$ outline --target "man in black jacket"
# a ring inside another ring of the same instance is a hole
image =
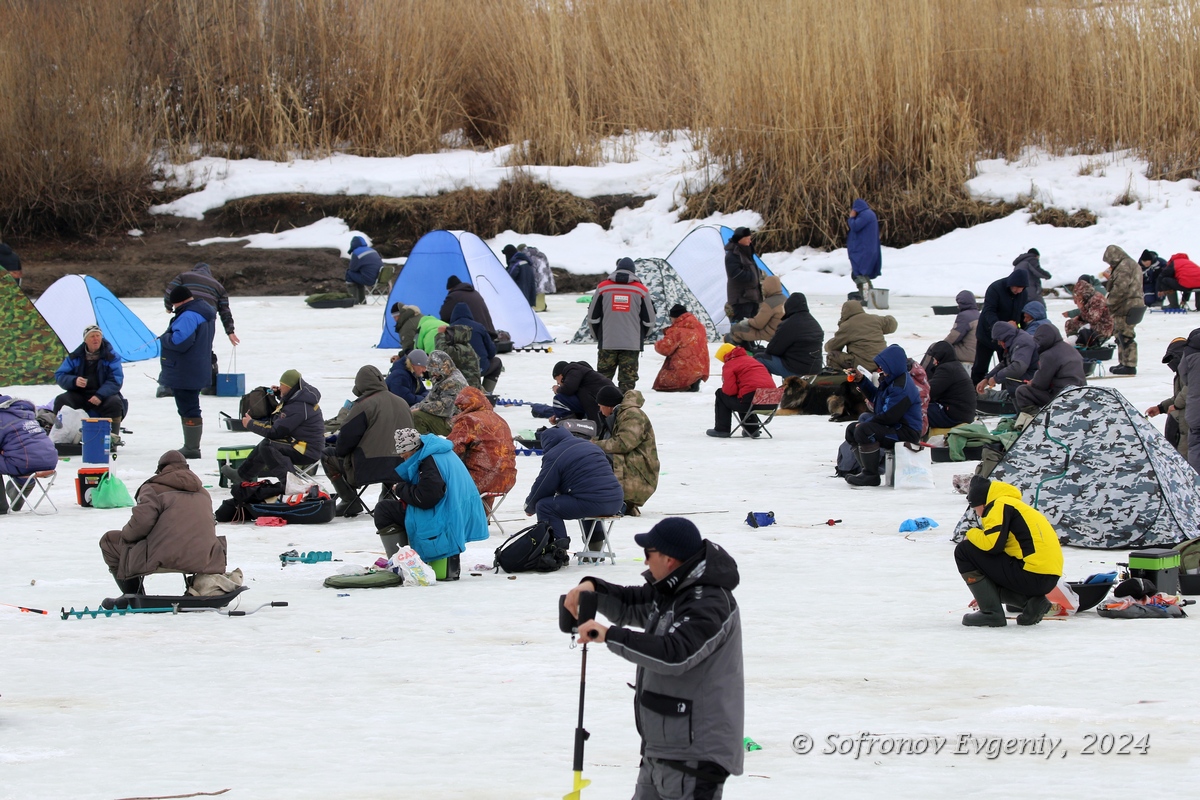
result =
[[[971,382],[977,385],[988,373],[991,359],[996,351],[996,345],[991,334],[996,322],[1010,321],[1017,325],[1022,323],[1022,312],[1027,299],[1024,288],[1028,285],[1028,277],[1026,271],[1018,269],[1005,278],[996,280],[988,287],[976,331],[977,341],[974,363],[971,372]]]
[[[482,325],[489,335],[494,337],[496,332],[490,313],[485,300],[479,292],[475,290],[473,284],[463,281],[455,275],[451,275],[446,280],[447,296],[439,311],[438,318],[444,321],[451,321],[455,306],[460,302],[465,303],[470,311],[473,319]]]
[[[323,415],[319,405],[321,393],[305,381],[297,370],[289,369],[282,374],[276,391],[281,400],[280,409],[268,420],[254,420],[246,413],[241,420],[246,429],[264,438],[237,469],[236,481],[254,481],[261,475],[273,478],[285,484],[287,474],[296,464],[307,465],[315,463],[322,455],[325,441]]]
[[[738,227],[726,247],[725,268],[727,279],[727,298],[726,311],[731,325],[740,320],[752,317],[757,313],[763,300],[760,271],[754,260],[752,232],[748,228]]]
[[[661,798],[720,798],[726,777],[743,773],[744,676],[740,611],[732,593],[741,580],[734,559],[718,545],[703,539],[693,522],[681,517],[668,517],[634,540],[645,552],[645,586],[620,586],[589,576],[567,594],[563,606],[577,618],[580,593],[596,592],[598,611],[614,623],[608,627],[592,619],[578,626],[581,641],[606,644],[610,651],[636,665],[635,713],[642,742],[642,759],[634,797],[645,800]]]
[[[784,316],[764,352],[754,355],[771,373],[782,377],[818,374],[822,367],[822,357],[824,336],[822,328],[810,312],[805,294],[793,292],[784,303]]]
[[[945,341],[937,341],[929,348],[922,365],[925,369],[930,388],[927,416],[930,428],[947,428],[974,421],[977,408],[977,394],[965,366],[957,360],[954,347]]]
[[[595,422],[598,428],[602,425],[603,418],[596,398],[599,391],[605,386],[616,388],[612,381],[593,369],[585,362],[569,362],[562,361],[555,364],[553,370],[556,414],[551,419],[552,423],[574,417],[589,419]]]

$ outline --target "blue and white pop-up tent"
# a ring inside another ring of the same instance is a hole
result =
[[[49,287],[34,305],[54,331],[69,353],[82,343],[83,330],[90,325],[98,325],[115,352],[126,362],[140,361],[160,357],[160,345],[156,335],[123,303],[95,278],[73,274],[64,276]]]
[[[423,314],[437,316],[447,295],[446,282],[451,274],[472,285],[485,301],[496,329],[508,331],[515,347],[523,347],[532,343],[553,341],[549,333],[493,251],[475,234],[463,231],[435,230],[425,235],[416,243],[393,287],[385,306],[379,348],[399,348],[399,341],[390,312],[391,305],[398,303],[419,307]]]
[[[667,261],[705,308],[720,333],[728,333],[730,324],[724,310],[727,298],[726,290],[727,280],[724,266],[725,248],[734,231],[726,226],[703,225],[693,230],[681,241],[667,257]],[[756,254],[754,260],[764,275],[773,275],[771,271]],[[784,293],[789,294],[785,286]]]

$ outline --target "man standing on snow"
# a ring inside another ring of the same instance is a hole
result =
[[[1107,302],[1113,321],[1117,345],[1119,365],[1108,370],[1111,375],[1136,376],[1138,355],[1134,328],[1145,316],[1145,306],[1141,285],[1141,269],[1121,247],[1111,244],[1104,253],[1103,259],[1109,268],[1101,275],[1108,280]]]
[[[214,277],[208,264],[200,261],[192,269],[176,275],[167,285],[164,291],[164,303],[167,310],[172,310],[171,295],[175,288],[182,285],[188,289],[194,298],[201,300],[215,309],[221,321],[224,331],[235,347],[241,342],[235,333],[235,326],[229,302],[229,296],[222,283]]]
[[[727,301],[725,309],[731,325],[741,320],[754,317],[763,301],[762,280],[761,273],[754,259],[753,235],[749,228],[739,227],[734,232],[725,249],[725,269],[727,277]]]
[[[617,260],[616,269],[606,280],[599,283],[591,301],[588,318],[590,330],[598,344],[597,371],[610,380],[620,371],[618,387],[622,393],[635,389],[639,375],[639,358],[646,337],[653,329],[656,314],[647,288],[637,279],[633,259],[624,258]]]
[[[1028,274],[1019,268],[1006,277],[992,282],[986,291],[983,309],[978,319],[976,330],[977,338],[974,363],[971,370],[971,383],[978,384],[988,375],[991,360],[997,349],[992,333],[997,322],[1012,322],[1015,326],[1023,321],[1023,310],[1026,300],[1025,290],[1028,284]]]
[[[635,800],[657,800],[661,798],[721,798],[726,777],[743,773],[744,679],[740,612],[732,593],[740,581],[736,561],[719,546],[703,538],[691,520],[670,516],[634,539],[645,552],[645,586],[620,586],[589,576],[567,594],[563,606],[577,618],[581,592],[596,592],[599,612],[614,623],[609,627],[590,619],[579,626],[578,635],[583,642],[606,643],[610,651],[636,665],[635,714],[642,739],[642,760],[634,795]]]
[[[872,288],[872,281],[881,274],[882,258],[877,215],[862,198],[854,200],[849,214],[848,223],[847,249],[852,268],[851,275],[857,288],[867,298],[866,290]]]

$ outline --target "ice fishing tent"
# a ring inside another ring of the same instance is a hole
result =
[[[385,306],[379,348],[399,348],[399,341],[390,312],[391,305],[398,303],[419,307],[425,315],[437,315],[447,295],[446,280],[451,274],[472,285],[485,301],[496,329],[508,331],[515,347],[523,347],[532,343],[553,341],[550,335],[498,258],[478,236],[470,232],[435,230],[425,235],[416,243],[393,287]]]
[[[1053,524],[1063,544],[1094,549],[1120,549],[1171,545],[1200,536],[1200,482],[1196,473],[1157,430],[1114,388],[1089,386],[1066,389],[1031,421],[990,476],[1020,488],[1025,502],[1035,505]],[[969,508],[955,529],[955,540],[961,539],[968,527],[978,524]]]
[[[72,351],[80,345],[84,328],[93,324],[98,325],[115,352],[127,363],[157,358],[160,354],[160,344],[155,334],[122,302],[95,278],[71,274],[64,276],[51,285],[36,302],[37,309],[50,325],[68,351]]]
[[[654,329],[649,341],[655,340],[672,321],[669,315],[670,309],[677,303],[686,307],[706,327],[709,341],[718,341],[721,337],[707,311],[695,295],[666,260],[652,259],[635,259],[637,279],[647,287],[656,313]],[[573,344],[594,342],[585,311],[585,317],[572,340]]]
[[[703,225],[693,230],[675,247],[666,260],[704,306],[719,332],[723,334],[729,332],[729,322],[724,310],[726,299],[725,247],[734,231],[726,226]],[[765,276],[773,274],[756,254],[754,260]]]
[[[53,383],[53,374],[67,355],[54,331],[21,290],[16,281],[5,271],[0,271],[0,386],[9,386]]]

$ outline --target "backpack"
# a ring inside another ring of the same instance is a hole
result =
[[[1182,574],[1200,568],[1200,538],[1196,538],[1177,544],[1174,549],[1180,553],[1181,559],[1179,570]]]
[[[241,398],[239,405],[239,417],[243,416],[248,413],[252,419],[268,419],[275,413],[279,406],[279,401],[271,388],[260,386],[253,389]]]
[[[495,550],[494,567],[496,571],[503,569],[506,573],[529,572],[550,572],[558,570],[569,562],[569,556],[567,550],[569,539],[555,539],[553,530],[549,524],[540,522],[516,533]]]
[[[855,455],[852,447],[849,442],[843,441],[839,446],[836,458],[835,471],[835,477],[843,478],[849,475],[856,475],[861,472],[861,468]]]

